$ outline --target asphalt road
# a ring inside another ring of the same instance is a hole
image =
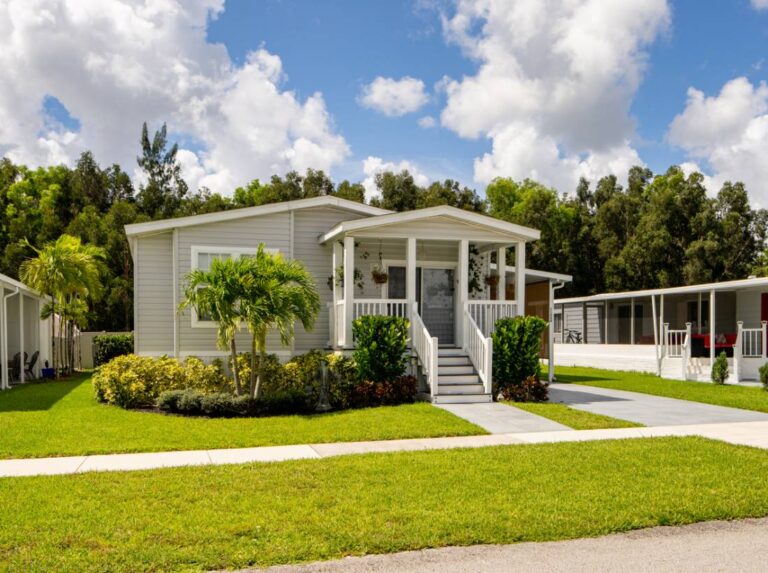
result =
[[[768,519],[751,519],[732,522],[714,521],[678,527],[658,527],[597,538],[541,543],[523,543],[511,545],[489,545],[433,549],[392,554],[349,558],[300,566],[280,566],[267,569],[271,573],[362,573],[383,572],[434,573],[559,572],[655,572],[695,573],[718,572],[768,572]]]

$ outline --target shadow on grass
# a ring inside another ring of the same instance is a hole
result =
[[[616,380],[615,378],[611,378],[603,376],[591,375],[583,375],[569,374],[557,373],[555,380],[556,383],[571,383],[588,382],[602,380]]]
[[[14,387],[9,390],[0,393],[0,412],[44,411],[48,410],[79,386],[88,380],[90,374],[77,374],[65,379],[50,381],[35,381]]]

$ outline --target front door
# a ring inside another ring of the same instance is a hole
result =
[[[437,338],[441,345],[454,345],[454,269],[444,269],[422,268],[421,273],[421,299],[419,307],[423,321],[432,336]]]

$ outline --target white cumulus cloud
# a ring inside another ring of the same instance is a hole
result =
[[[441,114],[441,124],[465,138],[488,137],[492,143],[492,151],[475,161],[475,179],[483,183],[497,176],[534,177],[563,191],[572,191],[580,175],[600,176],[612,172],[625,177],[627,167],[641,162],[631,143],[635,127],[628,108],[643,76],[646,60],[644,49],[669,25],[670,13],[666,0],[518,0],[457,0],[455,12],[442,18],[446,39],[459,45],[467,56],[478,62],[477,73],[458,80],[445,79],[440,83],[448,101]]]
[[[707,173],[710,191],[716,192],[724,181],[742,181],[755,199],[762,205],[768,205],[768,163],[765,159],[768,146],[768,86],[764,82],[754,85],[746,78],[740,77],[727,82],[716,96],[708,96],[693,87],[688,90],[688,99],[684,111],[674,118],[669,127],[668,138],[670,142],[683,148],[694,161],[686,163],[690,166],[700,167],[699,162],[705,163],[701,170]]]
[[[426,129],[434,127],[436,125],[436,121],[434,117],[430,116],[424,116],[418,119],[418,124],[419,126]]]
[[[142,121],[147,121],[152,129],[167,121],[170,130],[200,144],[179,155],[186,175],[192,181],[226,193],[251,179],[309,166],[328,170],[350,154],[346,141],[336,131],[321,94],[316,93],[303,100],[283,87],[285,76],[279,56],[262,49],[249,53],[243,66],[233,64],[224,46],[206,41],[207,24],[224,10],[224,0],[157,0],[142,2],[123,0],[7,0],[0,5],[0,137],[0,152],[17,161],[37,165],[72,163],[83,149],[92,149],[101,163],[119,162],[130,171],[135,164]],[[80,123],[80,130],[68,129],[49,118],[42,108],[45,96],[56,97]]]
[[[751,3],[753,7],[757,10],[764,10],[768,9],[768,0],[751,0]]]
[[[428,176],[424,174],[418,166],[407,160],[403,160],[398,162],[386,161],[379,157],[369,156],[363,162],[363,172],[365,177],[362,183],[365,189],[366,200],[380,196],[380,193],[376,187],[375,182],[375,176],[380,173],[388,171],[396,173],[407,170],[413,178],[415,183],[420,186],[425,186],[429,184],[430,180]]]
[[[425,85],[423,81],[409,76],[406,76],[398,80],[392,78],[378,77],[371,83],[363,87],[358,101],[365,107],[372,109],[391,117],[401,116],[418,110],[428,102],[428,97],[425,91]]]

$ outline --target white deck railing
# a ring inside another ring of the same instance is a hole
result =
[[[432,396],[437,395],[438,377],[438,337],[432,337],[423,322],[418,312],[416,304],[414,304],[411,314],[412,342],[412,346],[421,364]]]
[[[515,301],[500,301],[475,300],[467,302],[467,311],[485,338],[490,336],[494,330],[496,322],[500,319],[513,317],[517,315],[517,305]]]
[[[407,301],[402,299],[354,299],[353,306],[353,321],[361,316],[370,315],[396,316],[397,317],[408,318],[408,308]]]
[[[761,358],[765,356],[764,351],[764,346],[766,325],[765,321],[760,328],[743,328],[741,322],[738,322],[738,328],[737,341],[736,345],[741,351],[741,357],[748,358]]]
[[[485,336],[470,313],[468,308],[465,307],[463,314],[464,323],[463,326],[464,346],[473,365],[477,371],[480,378],[483,383],[485,392],[491,395],[492,389],[492,338]]]
[[[691,350],[691,323],[686,323],[686,329],[682,330],[676,329],[669,329],[669,323],[663,324],[663,355],[670,358],[681,358],[682,379],[687,379],[688,369],[688,364],[690,360]]]

